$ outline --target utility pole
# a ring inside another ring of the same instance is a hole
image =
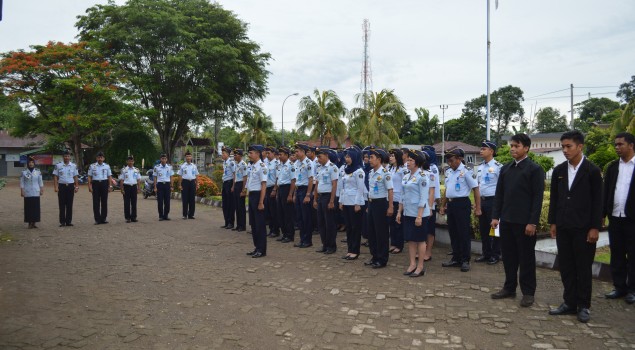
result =
[[[442,109],[442,148],[441,152],[442,156],[442,161],[441,165],[442,167],[444,163],[445,147],[445,134],[444,130],[445,126],[445,116],[444,118],[445,111],[448,107],[448,105],[440,105],[440,109]]]
[[[490,48],[491,44],[490,39],[490,0],[486,0],[487,2],[487,100],[486,123],[486,139],[490,141]]]
[[[363,63],[361,77],[361,87],[363,95],[362,102],[362,106],[365,110],[367,107],[367,94],[369,90],[372,90],[372,75],[370,63],[369,49],[370,31],[370,23],[368,19],[364,19],[363,24],[363,38],[364,46]]]
[[[570,109],[571,116],[571,120],[570,127],[573,131],[574,127],[574,116],[573,91],[573,84],[571,84],[570,87],[570,105],[571,111]]]

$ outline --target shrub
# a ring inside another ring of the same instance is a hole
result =
[[[216,166],[213,168],[212,175],[212,179],[218,188],[222,188],[223,180],[222,182],[222,177],[224,173],[224,171],[221,166],[219,170],[218,166]]]
[[[202,197],[207,197],[216,196],[220,194],[219,188],[215,182],[209,177],[204,175],[198,175],[197,177],[198,185],[197,196]]]

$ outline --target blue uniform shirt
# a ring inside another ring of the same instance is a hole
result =
[[[235,182],[241,182],[243,181],[243,177],[247,176],[247,164],[243,161],[245,160],[241,160],[240,162],[236,164],[235,169]]]
[[[403,187],[402,183],[403,177],[409,173],[406,166],[402,165],[401,167],[397,168],[392,165],[389,169],[393,182],[393,202],[400,202],[402,195]]]
[[[26,169],[22,171],[20,179],[20,186],[24,191],[24,197],[40,197],[40,191],[43,186],[43,182],[41,173],[39,169],[35,168],[34,167],[33,171]]]
[[[402,182],[403,190],[401,202],[403,209],[403,216],[417,217],[418,215],[419,208],[424,208],[423,217],[431,216],[430,208],[428,204],[430,186],[431,182],[428,171],[418,170],[404,176]]]
[[[460,164],[455,171],[448,167],[445,173],[446,197],[449,198],[455,198],[468,197],[470,192],[473,188],[478,187],[478,183],[476,180],[472,169],[467,167],[463,164]]]
[[[111,167],[105,162],[100,165],[97,161],[89,166],[88,175],[93,181],[97,181],[108,180],[108,176],[112,176]]]
[[[365,175],[364,170],[360,168],[350,174],[344,174],[342,178],[338,183],[338,188],[340,191],[340,198],[339,203],[348,206],[358,205],[362,206],[365,205],[365,198],[364,194],[366,188],[364,183]]]
[[[247,190],[250,192],[254,192],[261,191],[261,187],[262,183],[267,181],[267,177],[268,171],[266,166],[263,161],[258,161],[252,164],[251,164],[247,182]]]
[[[276,172],[277,178],[277,186],[286,185],[290,185],[295,173],[294,166],[292,162],[288,159],[286,162],[278,164]]]
[[[156,179],[157,182],[170,182],[171,180],[171,176],[173,176],[174,175],[173,170],[171,165],[166,163],[165,166],[161,164],[156,165],[154,168],[154,175]]]
[[[371,169],[369,173],[369,199],[388,198],[388,191],[393,189],[393,184],[391,174],[382,166],[380,166],[377,171]]]
[[[77,166],[70,161],[68,165],[63,162],[59,162],[55,167],[52,174],[58,177],[58,183],[63,184],[70,184],[74,183],[74,176],[78,176],[78,171]]]
[[[280,161],[276,159],[267,162],[265,162],[267,169],[267,187],[273,187],[276,183],[278,167],[280,163]]]
[[[431,186],[435,188],[435,199],[439,199],[441,198],[440,185],[440,173],[438,168],[436,164],[431,164],[430,166],[429,177],[431,182]]]
[[[138,168],[134,167],[125,166],[121,171],[121,172],[119,176],[119,180],[124,180],[124,184],[127,185],[137,185],[137,182],[140,178],[140,172]]]
[[[303,160],[296,160],[295,169],[296,186],[308,186],[308,182],[309,178],[313,176],[313,162],[307,157]]]
[[[233,180],[236,169],[236,165],[234,161],[230,158],[226,159],[228,160],[223,161],[223,171],[222,182],[226,181]]]
[[[189,164],[186,162],[182,164],[181,165],[177,173],[178,175],[182,176],[182,179],[187,180],[192,180],[196,179],[196,175],[198,175],[199,174],[197,166],[193,163],[189,163]]]
[[[488,162],[483,161],[478,167],[477,172],[477,177],[479,184],[479,188],[481,196],[488,197],[495,195],[497,183],[502,165],[494,159],[492,159]]]
[[[317,183],[317,189],[318,193],[331,193],[333,190],[332,181],[337,181],[339,177],[339,170],[336,165],[329,161],[324,165],[318,164],[316,171],[316,176],[315,180]]]
[[[338,174],[338,184],[336,192],[336,197],[340,197],[341,192],[343,184],[343,179],[345,175],[346,175],[345,170],[346,165],[343,165],[339,167]]]

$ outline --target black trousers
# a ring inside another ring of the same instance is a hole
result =
[[[183,179],[181,184],[183,189],[181,195],[183,210],[183,217],[193,218],[195,211],[196,186],[196,180],[187,180]]]
[[[471,215],[471,202],[469,197],[462,197],[460,198],[453,198],[447,205],[447,220],[453,254],[453,260],[459,262],[469,262],[471,257],[470,217]]]
[[[479,228],[482,244],[482,254],[486,259],[493,258],[500,259],[501,255],[500,238],[491,236],[489,234],[491,227],[491,217],[494,201],[494,197],[489,197],[486,199],[481,199],[481,209],[482,213],[479,219]]]
[[[124,185],[123,189],[125,190],[123,195],[124,199],[124,215],[126,220],[132,220],[137,218],[137,185]]]
[[[307,186],[298,186],[296,192],[296,204],[300,207],[300,211],[296,213],[296,218],[299,222],[300,226],[300,243],[308,244],[312,244],[312,229],[313,231],[311,215],[312,211],[312,206],[311,202],[304,204],[303,202],[307,192]]]
[[[244,186],[243,182],[242,181],[234,183],[234,190],[233,194],[236,213],[236,228],[246,229],[246,214],[245,197],[240,197],[243,190]]]
[[[234,198],[231,189],[233,182],[232,180],[227,180],[223,182],[222,191],[222,206],[225,223],[225,225],[234,225],[235,219]]]
[[[355,206],[351,206],[345,205],[343,208],[344,215],[346,223],[346,232],[348,253],[355,254],[360,254],[361,235],[361,231],[363,216],[363,206],[360,206],[360,212],[355,212]]]
[[[59,215],[59,224],[71,224],[72,222],[73,207],[74,193],[74,183],[69,184],[58,184],[58,193]]]
[[[520,281],[521,294],[534,296],[536,288],[536,260],[535,255],[536,235],[532,236],[525,235],[526,224],[519,224],[502,221],[500,224],[500,230],[505,278],[504,289],[511,292],[515,292]]]
[[[635,292],[635,221],[627,218],[611,217],[609,219],[609,238],[611,254],[611,259],[610,264],[613,282],[616,290],[620,292]]]
[[[109,189],[109,184],[107,179],[102,181],[91,181],[92,189],[93,208],[94,218],[95,222],[99,222],[100,223],[106,221],[107,215],[107,205]]]
[[[362,206],[363,219],[362,222],[361,235],[363,238],[368,240],[368,230],[369,232],[368,225],[369,222],[368,217],[368,209],[367,211],[369,201],[367,199],[364,206]]]
[[[317,203],[318,204],[317,211],[318,228],[323,248],[332,251],[337,251],[336,237],[337,233],[335,222],[335,207],[329,210],[328,205],[330,201],[331,193],[328,193],[318,194]]]
[[[252,235],[254,246],[256,251],[266,254],[267,245],[266,236],[266,226],[265,217],[266,203],[265,206],[265,210],[259,210],[258,207],[261,191],[249,191],[249,220],[252,227]]]
[[[294,239],[295,232],[294,223],[295,218],[294,217],[295,206],[293,202],[289,203],[287,199],[289,195],[290,185],[279,185],[277,195],[277,210],[276,212],[278,221],[278,225],[280,228],[283,236],[292,240]]]
[[[558,250],[558,257],[561,279],[564,287],[563,300],[568,306],[589,308],[591,304],[592,288],[592,265],[594,260],[596,248],[596,244],[586,242],[588,230],[582,229],[570,229],[557,227],[556,241]]]
[[[388,221],[386,215],[388,207],[388,201],[384,197],[379,199],[369,199],[368,206],[368,211],[367,215],[368,219],[368,242],[373,261],[383,265],[387,265],[389,254],[389,240]]]
[[[393,202],[394,212],[392,217],[386,217],[389,221],[390,241],[391,245],[399,249],[399,250],[403,250],[404,244],[404,237],[403,232],[402,225],[396,222],[397,210],[399,207],[399,202]]]
[[[271,194],[276,186],[266,187],[265,208],[265,215],[266,221],[269,226],[269,232],[272,233],[278,234],[280,230],[279,229],[278,221],[276,213],[277,211],[277,206],[276,197],[271,197]]]
[[[160,182],[156,184],[157,190],[157,201],[159,218],[168,218],[169,213],[170,209],[170,198],[171,186],[170,182]]]

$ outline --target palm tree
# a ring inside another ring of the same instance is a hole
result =
[[[382,147],[388,147],[393,144],[400,144],[399,133],[407,117],[404,105],[394,93],[394,90],[383,89],[380,93],[369,92],[365,95],[360,93],[356,97],[356,103],[364,102],[365,107],[354,108],[351,112],[351,118],[349,124],[349,131],[352,141],[360,143],[364,145],[376,145]]]
[[[267,116],[261,111],[255,111],[252,115],[246,114],[243,119],[243,125],[244,130],[240,135],[240,142],[246,144],[265,144],[273,142],[273,124],[271,116]]]
[[[321,145],[330,145],[331,141],[336,140],[339,144],[346,135],[347,130],[346,125],[342,119],[346,115],[347,111],[343,103],[336,93],[332,90],[326,90],[321,92],[316,88],[313,93],[315,100],[309,96],[303,97],[300,101],[300,111],[297,116],[296,124],[300,133],[310,132],[309,133],[311,139],[319,139]]]

